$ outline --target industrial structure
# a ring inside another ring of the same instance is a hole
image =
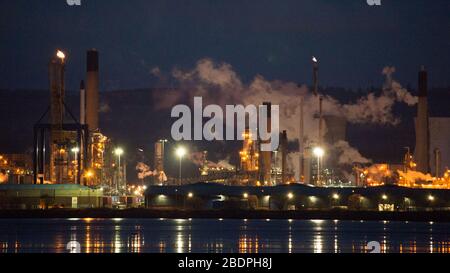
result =
[[[280,144],[276,151],[263,151],[261,147],[271,141],[255,138],[253,134],[262,129],[271,132],[271,102],[263,102],[268,110],[267,124],[258,124],[259,128],[246,128],[242,134],[242,148],[239,152],[239,167],[211,162],[207,158],[208,152],[202,152],[198,161],[200,176],[186,179],[182,177],[182,159],[187,153],[186,149],[178,149],[179,165],[179,177],[168,178],[165,172],[165,139],[158,140],[154,145],[154,170],[144,164],[140,187],[126,184],[126,162],[123,157],[124,150],[115,146],[110,138],[102,133],[99,122],[99,51],[92,49],[86,52],[86,79],[80,83],[79,118],[75,117],[65,102],[65,70],[67,56],[60,50],[51,58],[48,67],[50,102],[48,108],[34,126],[32,165],[25,155],[0,155],[0,185],[0,195],[6,197],[1,199],[0,207],[48,208],[53,207],[98,207],[106,205],[112,207],[127,199],[127,195],[142,196],[146,189],[147,207],[179,207],[180,203],[212,208],[242,205],[246,208],[289,209],[328,208],[338,207],[386,210],[433,208],[449,208],[448,191],[450,187],[450,118],[429,117],[428,101],[427,72],[423,66],[419,73],[419,94],[417,117],[415,121],[416,145],[412,153],[408,147],[402,163],[396,164],[379,163],[354,166],[347,174],[340,164],[338,152],[331,145],[346,140],[347,124],[346,118],[322,113],[323,98],[319,91],[318,75],[319,65],[317,58],[313,58],[313,96],[317,98],[318,110],[314,117],[317,122],[318,136],[308,140],[304,131],[304,99],[300,101],[299,168],[297,179],[292,166],[288,164],[289,146],[287,131],[280,132]],[[354,176],[353,185],[341,178],[353,172]],[[153,184],[147,189],[143,178],[153,176]],[[110,197],[100,201],[101,197]]]
[[[0,184],[33,184],[33,178],[32,157],[26,154],[0,154]]]
[[[417,189],[392,186],[357,188],[346,188],[312,187],[300,184],[295,184],[266,187],[244,186],[229,186],[211,183],[199,183],[190,185],[178,186],[149,187],[146,192],[146,207],[156,209],[192,209],[196,210],[215,209],[291,210],[337,209],[346,210],[395,211],[446,210],[450,208],[450,190]]]
[[[0,187],[0,209],[39,209],[62,208],[71,208],[75,209],[84,208],[98,208],[103,206],[103,191],[100,189],[95,189],[84,186],[73,184],[34,185],[20,185],[2,184]]]
[[[34,126],[34,153],[33,158],[34,184],[76,184],[94,187],[102,187],[107,194],[118,195],[124,194],[126,190],[126,173],[125,164],[121,164],[120,159],[121,154],[118,150],[114,150],[111,140],[106,136],[102,134],[99,125],[99,54],[96,49],[87,50],[86,59],[86,81],[80,81],[80,115],[78,120],[65,103],[65,66],[67,57],[62,51],[58,51],[55,57],[51,58],[49,65],[50,106]]]
[[[428,101],[427,97],[428,95],[427,78],[428,76],[423,65],[419,74],[419,79],[418,86],[419,92],[418,96],[419,98],[417,115],[416,124],[416,145],[414,154],[415,160],[417,164],[417,170],[425,174],[430,172],[430,156],[429,152],[430,148],[429,131],[429,122]]]
[[[34,147],[33,151],[34,179],[34,184],[41,184],[50,183],[54,184],[81,183],[82,171],[87,168],[87,164],[83,159],[87,153],[87,146],[82,147],[82,143],[88,143],[89,134],[87,126],[80,124],[65,103],[65,67],[66,57],[63,52],[58,51],[55,57],[51,58],[49,65],[50,105],[34,127]],[[66,114],[70,115],[70,121],[67,121]]]
[[[366,167],[355,167],[356,182],[358,186],[367,186],[371,187],[385,185],[398,185],[413,188],[438,189],[450,189],[450,172],[449,168],[450,164],[450,118],[446,117],[430,117],[428,103],[428,73],[422,65],[418,77],[418,98],[417,115],[415,122],[416,142],[413,154],[407,146],[407,148],[402,164],[376,164]]]

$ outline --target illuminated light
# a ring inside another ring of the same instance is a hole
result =
[[[65,53],[60,50],[58,50],[56,54],[56,55],[59,59],[64,60],[66,58]]]
[[[188,193],[188,198],[193,198],[194,196],[195,195],[191,192]]]
[[[220,218],[217,220],[222,221],[223,221],[223,218]]]
[[[429,195],[428,198],[429,201],[434,201],[435,199],[436,198],[432,195]]]
[[[383,200],[387,200],[388,198],[389,197],[385,194],[383,194],[382,197]]]
[[[179,147],[176,149],[176,153],[177,157],[181,158],[180,159],[184,157],[187,153],[187,150],[183,147]]]
[[[321,225],[326,221],[323,220],[310,220],[311,222],[315,224],[320,226]]]
[[[288,199],[293,199],[294,198],[294,194],[292,193],[288,193],[287,195]]]
[[[70,150],[72,151],[70,152],[77,153],[81,150],[77,147],[75,147]]]
[[[312,203],[313,201],[313,203],[317,201],[317,198],[314,196],[310,196],[309,198]]]
[[[293,222],[293,219],[288,219],[288,222],[291,223]]]
[[[86,178],[92,178],[94,176],[94,172],[90,170],[86,172],[85,175]]]
[[[272,220],[270,219],[266,219],[266,222],[270,222]]]
[[[115,155],[119,156],[123,155],[124,151],[123,149],[119,147],[120,148],[116,148],[114,152],[115,154]]]
[[[244,193],[243,196],[246,200],[249,196],[248,193]]]
[[[318,62],[318,59],[314,56],[313,55],[312,60],[315,64],[316,63]]]
[[[319,157],[323,157],[325,153],[324,149],[320,147],[315,147],[317,148],[314,148],[313,152],[315,156]]]
[[[340,199],[340,198],[339,194],[335,193],[336,194],[333,194],[332,198],[336,200]]]

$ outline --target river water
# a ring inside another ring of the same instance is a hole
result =
[[[382,253],[450,253],[450,223],[414,222],[306,220],[250,220],[194,219],[179,220],[167,219],[4,219],[0,221],[0,253],[68,253],[67,246],[69,242],[76,242],[82,253],[252,253],[356,253],[367,252],[367,244],[372,241],[379,242]]]

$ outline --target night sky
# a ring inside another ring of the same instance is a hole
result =
[[[149,71],[156,66],[168,74],[173,67],[192,68],[200,58],[209,57],[216,61],[230,63],[246,82],[259,73],[267,78],[309,83],[311,78],[311,55],[317,55],[321,62],[321,85],[356,88],[381,85],[383,78],[380,73],[384,66],[388,65],[397,67],[396,78],[403,84],[416,86],[417,72],[421,64],[425,64],[430,73],[430,86],[450,86],[450,0],[382,0],[382,7],[371,7],[363,0],[345,0],[239,1],[197,0],[193,1],[109,0],[82,0],[82,7],[69,7],[65,0],[0,0],[0,88],[6,89],[27,88],[47,89],[47,63],[56,48],[63,48],[68,54],[67,89],[76,90],[80,80],[84,78],[85,49],[96,48],[101,52],[101,90],[150,87],[158,83]]]

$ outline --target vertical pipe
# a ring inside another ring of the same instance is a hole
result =
[[[440,168],[441,162],[441,153],[439,148],[435,148],[434,150],[435,166],[435,177],[441,178],[441,166]]]
[[[97,50],[93,49],[88,51],[87,52],[87,65],[86,88],[86,122],[88,125],[90,131],[95,131],[99,128],[98,123],[99,94],[99,54]]]
[[[86,125],[86,93],[84,81],[81,81],[80,86],[80,124],[84,125],[85,123]]]
[[[300,103],[300,117],[299,138],[299,151],[300,155],[299,160],[299,180],[300,182],[304,182],[304,178],[305,174],[304,169],[304,158],[305,154],[304,143],[304,100],[302,96]]]
[[[37,184],[38,168],[38,163],[39,159],[38,154],[39,154],[38,149],[39,149],[38,140],[38,132],[36,126],[34,128],[33,147],[33,172],[34,170],[33,184]]]
[[[318,80],[319,82],[318,76],[319,66],[318,61],[314,56],[312,60],[313,62],[313,92],[316,97],[318,94]]]
[[[319,98],[319,126],[318,141],[318,145],[321,146],[322,144],[323,138],[322,140],[323,128],[323,98],[321,95]]]
[[[282,158],[281,162],[282,166],[281,165],[282,177],[282,184],[286,184],[287,180],[286,172],[287,168],[286,169],[287,161],[287,138],[287,131],[284,130],[282,133],[281,142],[281,148]]]
[[[415,158],[417,162],[417,170],[423,173],[430,173],[429,138],[429,118],[428,107],[427,92],[428,94],[427,85],[427,73],[423,65],[419,74],[419,100],[417,113],[416,126],[416,137]]]
[[[261,164],[262,162],[262,174],[261,172],[263,185],[267,183],[269,184],[272,182],[271,179],[272,159],[272,152],[270,151],[260,151],[260,152],[262,159]],[[268,114],[267,123],[267,132],[271,133],[271,103],[269,102],[264,102],[263,105],[267,107],[267,116]],[[268,144],[268,141],[263,142]]]

